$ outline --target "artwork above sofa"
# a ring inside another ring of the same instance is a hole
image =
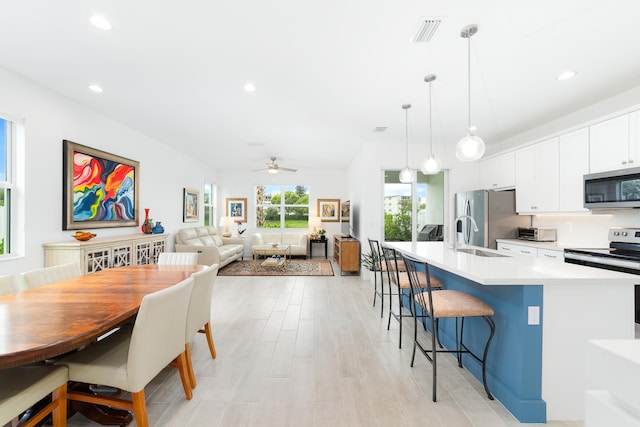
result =
[[[252,250],[257,246],[262,246],[275,243],[290,245],[290,252],[291,256],[303,256],[306,258],[307,254],[308,236],[306,232],[288,232],[255,233],[252,237]]]

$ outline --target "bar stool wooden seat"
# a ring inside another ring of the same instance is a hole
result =
[[[480,362],[482,367],[482,377],[483,385],[489,399],[494,400],[493,396],[489,390],[486,380],[486,361],[489,348],[495,332],[495,324],[492,318],[494,311],[491,307],[482,301],[464,292],[444,289],[433,292],[433,287],[430,280],[428,264],[403,254],[406,267],[414,297],[415,303],[420,306],[422,313],[430,319],[431,332],[431,348],[426,348],[418,341],[417,330],[417,320],[418,316],[416,311],[414,327],[414,343],[411,366],[414,364],[416,349],[418,348],[432,364],[433,383],[432,387],[432,399],[435,403],[437,396],[437,353],[456,353],[459,368],[462,367],[462,354],[468,354]],[[480,317],[486,321],[490,330],[484,349],[482,357],[478,356],[465,346],[463,339],[464,322],[467,317]],[[456,348],[452,350],[436,348],[436,335],[432,332],[437,330],[437,321],[444,318],[455,318],[456,325],[455,332]],[[427,290],[425,291],[421,288],[420,277],[418,266],[423,266],[427,279]]]

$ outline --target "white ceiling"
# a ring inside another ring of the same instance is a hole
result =
[[[467,128],[467,40],[460,37],[460,30],[468,24],[477,24],[480,30],[472,39],[472,120],[487,143],[494,143],[611,96],[640,85],[640,31],[636,28],[640,13],[639,0],[304,0],[174,1],[158,0],[5,0],[0,11],[0,65],[157,139],[194,154],[223,170],[241,160],[248,168],[262,168],[271,156],[277,156],[279,165],[300,168],[345,168],[364,142],[393,142],[404,150],[405,118],[401,105],[409,102],[410,143],[428,142],[428,85],[422,80],[426,74],[438,74],[433,86],[434,142],[447,144],[452,150]],[[421,18],[436,16],[445,20],[429,44],[410,43]],[[87,19],[97,13],[109,19],[114,29],[106,32],[93,27]],[[574,79],[558,82],[555,76],[568,68],[580,72]],[[103,86],[105,92],[97,95],[86,88],[93,83]],[[250,80],[258,91],[248,94],[242,88]],[[375,126],[389,126],[385,133],[374,133]]]

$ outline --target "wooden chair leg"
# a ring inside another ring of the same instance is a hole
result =
[[[146,404],[144,390],[143,388],[140,392],[131,392],[133,408],[137,426],[140,427],[149,427],[148,418],[146,408]]]
[[[52,401],[57,402],[57,406],[53,409],[52,414],[52,421],[53,427],[62,427],[66,426],[67,412],[67,385],[66,383],[53,391],[52,396]]]
[[[192,396],[192,391],[187,365],[185,353],[184,352],[177,356],[176,360],[181,379],[186,398],[187,400],[191,400],[193,395]]]
[[[206,336],[210,352],[213,359],[215,359],[217,354],[216,351],[212,335],[211,327],[210,322],[208,322],[204,325],[204,329],[199,330],[200,333],[204,333]]]
[[[187,364],[188,371],[190,382],[192,389],[196,387],[197,384],[193,367],[190,349],[190,344],[186,342],[185,347],[185,352]]]

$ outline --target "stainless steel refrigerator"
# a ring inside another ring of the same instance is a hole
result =
[[[529,227],[531,223],[531,215],[518,215],[515,210],[515,190],[500,191],[486,190],[478,190],[455,194],[455,219],[464,214],[474,218],[479,231],[474,231],[471,220],[464,218],[454,224],[455,236],[457,243],[497,249],[496,239],[512,239],[517,237],[517,227]]]

